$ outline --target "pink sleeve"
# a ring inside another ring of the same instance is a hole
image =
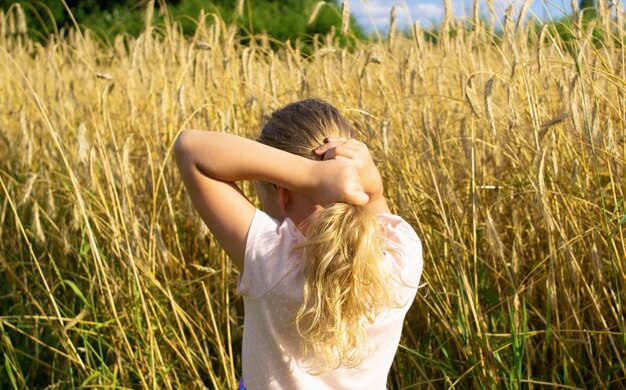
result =
[[[385,243],[394,261],[394,264],[400,273],[403,282],[409,287],[418,288],[423,268],[422,246],[421,242],[414,229],[403,219],[397,215],[389,214],[378,214],[377,218],[382,225],[386,232],[386,239]]]
[[[249,290],[253,272],[252,268],[254,264],[251,263],[252,252],[254,248],[258,246],[262,236],[267,234],[273,230],[276,231],[277,223],[268,216],[268,215],[257,209],[254,215],[249,228],[246,241],[244,256],[244,264],[243,271],[239,276],[237,283],[237,294],[246,295]]]
[[[244,256],[244,266],[237,283],[237,293],[252,298],[260,296],[273,287],[290,269],[291,249],[293,245],[302,241],[303,237],[289,218],[281,223],[273,219],[261,210],[256,210],[247,235]]]

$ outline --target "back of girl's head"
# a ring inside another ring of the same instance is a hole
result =
[[[333,136],[337,137],[352,138],[353,134],[352,127],[336,108],[321,99],[305,99],[288,105],[274,112],[268,117],[259,137],[258,142],[307,158],[314,159],[318,158],[313,152],[313,148],[322,144],[325,138]]]
[[[390,286],[391,272],[384,262],[382,235],[375,216],[370,213],[366,207],[339,203],[333,203],[316,212],[305,221],[306,240],[294,250],[302,250],[302,272],[304,279],[304,301],[295,317],[295,325],[303,341],[302,345],[306,355],[310,358],[311,372],[322,373],[335,368],[340,364],[349,367],[357,366],[368,352],[364,347],[367,343],[366,325],[373,322],[382,308],[394,304]],[[336,108],[321,100],[308,99],[290,104],[276,111],[268,118],[259,138],[259,142],[307,158],[316,159],[313,149],[323,143],[326,137],[334,136],[353,138],[353,128]]]

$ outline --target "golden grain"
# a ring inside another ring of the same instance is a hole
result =
[[[519,32],[521,31],[525,22],[526,24],[526,16],[531,5],[533,1],[534,0],[524,0],[524,3],[523,3],[518,16],[517,18],[516,27],[516,31]]]
[[[324,5],[326,5],[326,1],[318,1],[314,7],[311,13],[307,22],[309,25],[314,23],[316,19],[319,12]],[[344,5],[346,2],[348,1],[344,1]]]
[[[623,14],[601,16],[611,21],[616,43],[599,50],[582,19],[575,22],[575,51],[545,27],[535,33],[508,9],[501,41],[476,25],[471,30],[454,18],[449,0],[439,44],[424,38],[425,30],[415,23],[410,37],[397,32],[383,42],[357,42],[352,51],[340,46],[335,32],[315,36],[311,56],[303,57],[301,44],[283,44],[274,52],[266,35],[258,35],[254,45],[242,46],[233,29],[215,15],[205,16],[193,39],[184,38],[173,25],[160,30],[146,23],[146,32],[137,38],[116,37],[112,46],[104,46],[89,33],[68,32],[42,46],[20,35],[15,9],[0,14],[0,102],[0,150],[0,278],[6,281],[5,297],[27,297],[10,302],[11,320],[3,314],[0,332],[9,370],[23,387],[35,386],[29,349],[33,342],[43,348],[60,386],[208,388],[234,388],[241,358],[242,301],[234,295],[237,273],[193,209],[171,159],[172,141],[181,128],[218,129],[254,138],[265,114],[295,99],[313,96],[327,99],[347,115],[379,161],[390,207],[414,225],[424,245],[424,286],[407,317],[402,344],[389,377],[390,387],[520,388],[534,379],[558,388],[566,370],[570,386],[602,388],[607,381],[619,388],[626,373],[622,356],[626,238],[623,176],[626,169],[625,121],[620,104],[624,96],[623,51],[617,44],[624,34]],[[318,2],[308,21],[312,23],[324,2]],[[343,9],[341,35],[345,33],[347,6]],[[244,193],[255,194],[251,185],[242,185]],[[32,310],[42,317],[33,325]],[[493,1],[486,3],[493,17]]]
[[[15,7],[16,21],[17,26],[16,31],[19,34],[27,34],[26,20],[24,12],[20,3],[15,3],[14,6]]]
[[[35,183],[38,177],[38,174],[32,174],[26,183],[24,187],[23,195],[22,196],[17,206],[21,206],[25,204],[29,199]]]
[[[245,0],[238,0],[236,8],[236,12],[237,16],[242,17],[244,12],[244,6]]]
[[[349,4],[348,0],[344,0],[342,3],[342,11],[341,30],[341,34],[343,35],[347,34],[350,27],[350,11]]]
[[[389,19],[388,43],[388,46],[390,50],[392,50],[395,36],[396,34],[396,5],[391,8]]]

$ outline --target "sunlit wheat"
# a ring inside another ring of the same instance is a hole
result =
[[[22,388],[59,387],[234,388],[241,369],[242,299],[234,294],[237,273],[193,210],[172,159],[172,143],[181,129],[213,129],[255,138],[264,115],[289,102],[314,95],[332,102],[350,119],[377,159],[391,207],[415,227],[425,247],[423,285],[406,320],[402,341],[389,377],[389,388],[621,388],[626,386],[626,201],[626,85],[623,13],[602,6],[594,24],[577,15],[571,25],[562,24],[574,39],[564,42],[553,26],[537,27],[527,20],[530,2],[525,1],[518,16],[509,7],[499,36],[493,1],[487,1],[491,25],[480,24],[476,4],[471,20],[455,20],[448,0],[439,36],[415,23],[407,35],[391,30],[388,38],[344,47],[341,39],[350,38],[348,1],[344,2],[341,31],[312,37],[312,53],[304,55],[302,44],[278,44],[262,33],[243,46],[236,30],[215,16],[202,14],[194,37],[183,37],[173,24],[153,25],[154,1],[148,1],[145,32],[137,38],[118,36],[107,46],[90,31],[63,30],[43,43],[28,38],[23,11],[18,5],[0,13],[0,344],[0,386]],[[326,2],[319,1],[311,13],[310,24]],[[253,197],[253,185],[242,183],[243,190]]]

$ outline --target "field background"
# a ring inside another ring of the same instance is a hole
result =
[[[422,239],[424,250],[423,286],[406,319],[402,341],[389,377],[389,388],[626,388],[626,205],[626,82],[623,13],[600,6],[597,19],[589,22],[577,14],[565,28],[572,35],[566,42],[548,26],[538,28],[519,15],[510,15],[499,35],[476,19],[460,21],[443,19],[436,44],[416,25],[408,35],[394,34],[345,48],[346,28],[316,37],[311,54],[304,56],[297,45],[271,46],[268,36],[258,35],[243,44],[235,29],[213,15],[201,15],[194,37],[184,37],[174,25],[153,26],[149,21],[139,38],[120,35],[106,46],[87,31],[67,30],[43,45],[28,38],[19,9],[0,15],[0,375],[1,388],[43,388],[103,387],[112,388],[233,388],[239,375],[243,304],[234,293],[236,272],[192,209],[172,158],[172,143],[179,131],[188,128],[219,130],[255,138],[264,116],[289,102],[306,97],[322,97],[338,107],[357,127],[360,138],[368,143],[382,171],[391,208],[412,224]],[[243,187],[253,197],[251,185]]]

